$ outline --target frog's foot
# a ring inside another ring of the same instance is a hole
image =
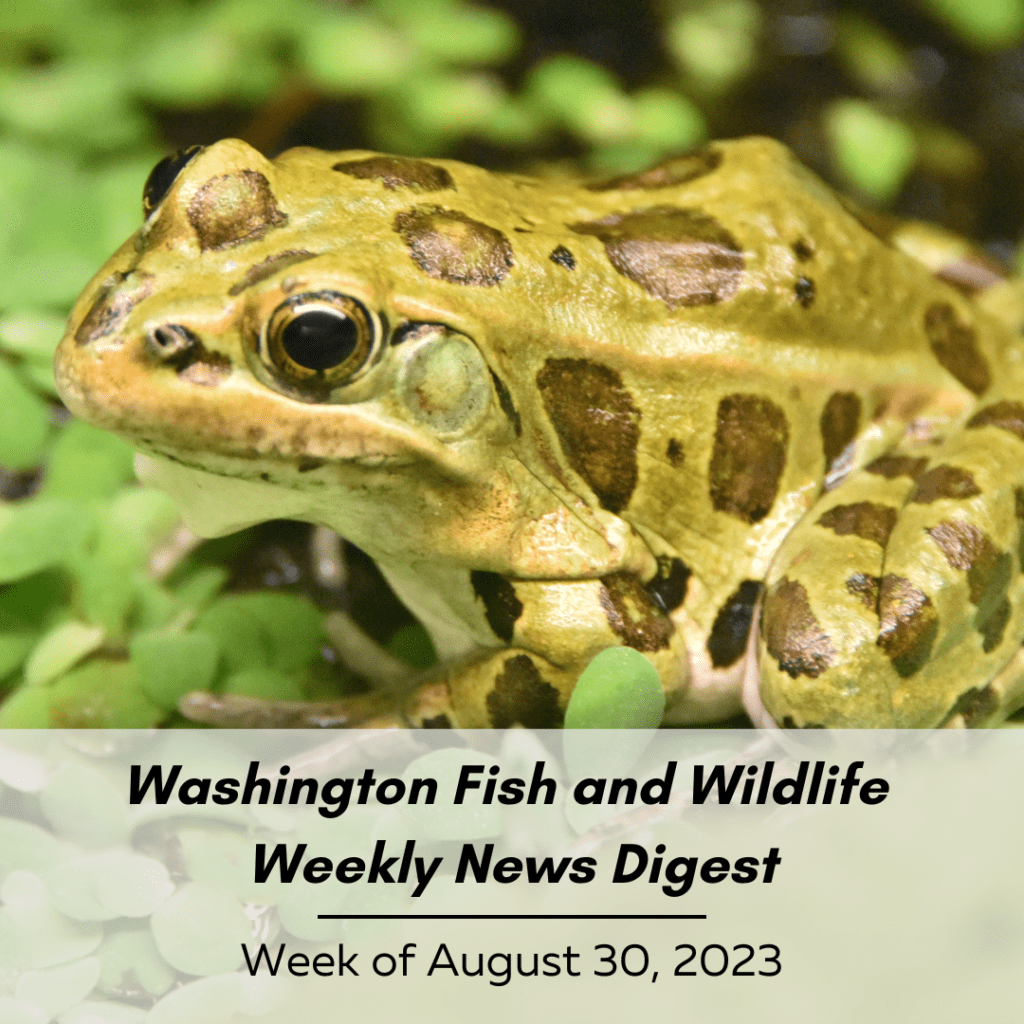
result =
[[[183,697],[178,706],[182,714],[192,721],[229,728],[504,728],[520,725],[531,728],[561,728],[565,707],[583,665],[567,669],[558,667],[532,652],[511,648],[449,668],[441,678],[433,671],[403,691],[390,686],[367,694],[318,703],[270,700],[233,694],[220,695],[198,690]]]
[[[189,721],[226,728],[400,728],[408,725],[395,701],[387,695],[368,694],[326,702],[280,701],[235,694],[215,694],[204,691],[193,691],[179,701],[179,710]]]
[[[823,496],[784,542],[769,574],[761,619],[760,690],[764,706],[778,724],[795,727],[921,727],[997,725],[1024,702],[1019,654],[1024,630],[1021,521],[1024,511],[1024,404],[1013,400],[990,400],[936,452],[911,451],[883,456]]]

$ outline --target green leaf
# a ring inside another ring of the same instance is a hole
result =
[[[400,37],[377,18],[352,9],[324,8],[320,17],[311,18],[304,27],[298,42],[298,57],[300,65],[314,83],[327,90],[340,93],[369,93],[390,89],[403,78],[412,60],[412,50]]]
[[[25,309],[12,311],[0,318],[0,343],[6,349],[32,360],[50,362],[65,329],[65,318],[49,312]]]
[[[882,113],[866,101],[850,99],[836,100],[826,111],[824,122],[840,170],[852,185],[880,202],[892,199],[913,167],[917,154],[913,132],[901,121]]]
[[[138,93],[154,103],[174,107],[197,107],[231,99],[258,102],[271,94],[281,79],[281,73],[259,42],[238,37],[213,25],[192,24],[179,31],[155,34],[140,51],[134,66],[135,87]],[[181,59],[186,52],[189,60]]]
[[[493,63],[510,57],[519,46],[519,33],[514,21],[501,11],[462,4],[454,5],[431,4],[415,17],[408,17],[403,24],[404,35],[422,51],[436,60],[461,63]]]
[[[645,89],[634,95],[636,127],[636,136],[639,143],[656,147],[664,152],[686,149],[703,140],[706,134],[706,123],[701,111],[691,102],[679,94],[666,89]]]
[[[239,605],[237,596],[219,598],[207,608],[195,622],[194,631],[199,634],[205,634],[212,638],[223,655],[223,661],[228,672],[234,672],[268,667],[270,662],[270,642],[261,626],[260,622]]]
[[[131,659],[136,669],[141,689],[157,705],[169,711],[175,710],[179,699],[192,690],[209,688],[215,675],[219,654],[216,642],[207,633],[195,632],[182,635],[154,632],[136,635],[130,642]]]
[[[541,109],[587,140],[596,143],[611,142],[631,137],[633,130],[633,106],[629,99],[622,93],[614,79],[601,67],[581,58],[564,55],[547,58],[532,70],[527,85],[528,94]]]
[[[752,71],[756,64],[756,52],[762,17],[761,10],[753,0],[716,0],[716,2],[688,8],[669,22],[665,34],[665,45],[683,68],[701,89],[712,94],[723,93]]]
[[[18,977],[15,987],[16,997],[41,1007],[49,1020],[79,1003],[91,992],[99,977],[99,961],[92,956],[68,963],[44,969],[26,971]]]
[[[37,395],[29,390],[11,366],[0,359],[0,464],[11,469],[26,469],[36,466],[41,460],[45,445],[50,435],[50,413],[48,405]]]
[[[174,596],[181,607],[199,611],[205,608],[216,596],[228,579],[228,571],[220,566],[200,566],[184,577],[172,590]]]
[[[64,560],[81,547],[93,528],[93,517],[89,510],[76,503],[57,499],[33,499],[13,506],[0,506],[0,583],[21,579]]]
[[[114,931],[102,944],[96,954],[101,966],[99,989],[114,996],[120,994],[129,978],[152,995],[159,996],[168,991],[176,980],[176,974],[159,955],[149,927]]]
[[[0,237],[5,245],[7,258],[0,266],[0,306],[23,308],[27,306],[70,305],[94,273],[98,262],[109,254],[102,246],[102,209],[92,186],[92,175],[81,171],[69,160],[58,153],[35,150],[30,147],[0,146],[0,199],[13,215],[0,218]]]
[[[56,728],[149,728],[158,724],[165,716],[165,712],[142,691],[134,666],[127,662],[116,662],[95,658],[89,663],[74,670],[55,682],[51,687],[20,691],[14,696],[27,692],[50,694],[50,726]]]
[[[1024,0],[925,0],[925,5],[934,15],[947,22],[969,42],[982,47],[1002,47],[1012,45],[1024,37]]]
[[[188,974],[207,976],[236,970],[242,961],[242,944],[251,938],[250,926],[242,906],[233,895],[203,883],[191,882],[184,886],[152,914],[151,927],[159,954],[173,967]]]
[[[416,126],[417,130],[430,134],[440,140],[464,135],[486,125],[503,101],[503,90],[499,81],[488,75],[479,74],[453,75],[436,74],[415,76],[404,84],[401,94],[401,108],[406,119]]]
[[[48,690],[40,688],[21,688],[5,699],[0,705],[0,729],[47,729],[51,726],[50,711],[52,696]]]
[[[4,679],[21,666],[34,646],[37,640],[37,634],[20,632],[2,632],[0,636],[0,680]]]
[[[304,700],[304,694],[295,680],[281,672],[273,669],[259,668],[237,673],[227,678],[222,692],[271,700],[300,701]]]
[[[605,649],[595,657],[580,676],[566,709],[565,727],[571,729],[654,729],[659,725],[664,712],[665,700],[660,678],[650,661],[637,651],[627,646]]]
[[[140,575],[146,568],[153,548],[178,520],[173,502],[165,495],[152,489],[132,487],[118,492],[99,518],[95,542],[91,549],[81,552],[70,564],[79,588],[79,601],[85,618],[104,625],[112,635],[119,636],[124,630],[127,617],[133,607],[140,584],[147,582]]]
[[[321,615],[307,599],[295,595],[270,592],[221,597],[196,620],[195,631],[208,633],[216,639],[230,673],[259,668],[273,668],[285,674],[293,673],[304,667],[315,657],[324,641]]]
[[[113,252],[140,227],[142,220],[142,195],[144,183],[155,164],[166,154],[155,148],[142,154],[108,164],[96,169],[92,179],[92,187],[100,208],[100,225],[96,235],[96,247],[104,256]]]
[[[24,631],[38,632],[56,621],[69,617],[67,609],[71,595],[70,579],[60,569],[35,574],[19,581],[0,588],[0,625],[5,629],[13,632]]]
[[[40,491],[41,496],[82,499],[111,497],[126,483],[134,478],[134,452],[128,444],[115,436],[76,419],[70,423],[61,431],[52,448],[47,463],[47,472]]]
[[[838,19],[837,52],[850,72],[858,79],[861,85],[877,93],[901,97],[911,93],[917,86],[912,63],[898,42],[888,33],[870,20],[853,15],[845,15]]]
[[[25,686],[44,686],[51,682],[101,646],[105,637],[103,628],[72,620],[63,623],[50,630],[38,643],[28,659],[25,670]]]
[[[23,69],[19,73],[7,72],[0,88],[0,122],[17,133],[88,150],[123,150],[147,138],[151,130],[143,115],[132,106],[125,92],[125,79],[121,68],[115,62],[95,60],[76,60],[54,63],[45,67]]]

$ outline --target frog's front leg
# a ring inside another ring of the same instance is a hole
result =
[[[910,449],[879,458],[822,497],[782,545],[768,577],[760,633],[760,694],[765,708],[779,725],[798,727],[924,727],[997,724],[1024,702],[1024,673],[1014,668],[1024,632],[1021,521],[1024,511],[1024,402],[996,396],[983,402],[979,410],[938,449]]]
[[[616,573],[597,579],[557,581],[511,580],[491,572],[469,573],[481,620],[485,622],[494,647],[477,650],[427,673],[409,692],[380,692],[320,704],[262,701],[205,694],[190,694],[181,710],[190,718],[214,724],[238,726],[321,727],[410,725],[416,727],[503,728],[518,725],[535,728],[560,728],[566,705],[579,676],[594,655],[611,646],[632,646],[650,659],[658,671],[669,703],[686,689],[687,662],[683,635],[670,615],[682,603],[686,582],[681,563],[665,560],[659,575],[645,585],[630,573]]]

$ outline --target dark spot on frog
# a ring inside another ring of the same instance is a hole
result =
[[[562,245],[559,245],[549,253],[549,259],[553,262],[569,270],[574,270],[576,267],[576,261],[571,251]]]
[[[809,309],[813,304],[815,297],[816,290],[814,280],[801,275],[797,280],[794,287],[794,294],[800,306],[804,309]]]
[[[986,426],[994,426],[1013,434],[1024,441],[1024,404],[1019,402],[1004,400],[988,406],[976,413],[966,425],[969,428],[978,428]]]
[[[519,227],[513,227],[513,231],[517,233],[533,233],[532,229],[530,229]]]
[[[965,728],[973,728],[983,724],[998,708],[999,703],[998,696],[990,683],[982,688],[972,687],[961,694],[951,708],[941,725],[945,725],[955,718],[961,715]]]
[[[363,159],[333,164],[333,170],[364,180],[378,180],[386,189],[394,191],[400,188],[412,188],[420,191],[429,192],[447,189],[455,189],[455,183],[447,169],[420,160],[391,156],[376,156]]]
[[[668,442],[666,449],[666,456],[670,464],[675,468],[679,468],[684,464],[685,458],[685,453],[682,445],[676,438],[671,438]]]
[[[658,206],[624,213],[613,213],[597,221],[568,225],[576,233],[596,236],[604,245],[607,256],[617,271],[636,283],[671,309],[712,304],[731,298],[739,288],[744,266],[744,257],[732,235],[713,218],[699,211],[668,206]]]
[[[755,395],[737,394],[724,397],[718,405],[716,433],[709,467],[710,497],[715,510],[732,514],[749,523],[758,522],[768,514],[774,502],[785,466],[788,441],[788,425],[783,410],[767,399]]]
[[[671,612],[680,606],[685,598],[691,571],[678,557],[661,556],[657,557],[657,574],[645,584],[645,588],[664,612]]]
[[[912,676],[928,661],[939,626],[938,614],[929,597],[903,577],[888,573],[880,582],[878,603],[879,617],[879,632],[877,643],[889,658],[898,674],[904,678]]]
[[[226,355],[208,350],[194,333],[180,324],[166,324],[151,330],[146,339],[146,350],[159,361],[173,368],[181,379],[198,386],[216,387],[231,373],[231,361]]]
[[[228,291],[229,296],[236,296],[258,283],[270,277],[279,271],[296,264],[314,258],[317,254],[303,250],[287,250],[270,257],[251,267],[240,280],[231,286]]]
[[[824,631],[810,608],[806,590],[802,584],[784,577],[766,596],[762,621],[762,628],[767,650],[777,662],[779,669],[794,679],[801,675],[816,678],[833,663],[836,653],[829,636]]]
[[[452,283],[480,286],[494,286],[502,280],[513,265],[513,254],[510,242],[500,231],[458,212],[435,206],[420,206],[396,215],[393,228],[403,237],[413,259],[428,276]]]
[[[622,175],[586,185],[588,191],[599,192],[617,190],[647,190],[671,187],[697,179],[715,170],[721,165],[722,155],[720,151],[709,148],[703,148],[662,161],[640,172]]]
[[[724,668],[733,665],[745,653],[755,606],[762,592],[762,584],[758,581],[744,580],[718,612],[707,642],[707,648],[714,668]]]
[[[977,617],[974,624],[982,639],[983,652],[989,653],[1002,643],[1006,627],[1012,614],[1012,608],[1008,599],[1004,597],[983,622],[979,622]]]
[[[799,724],[792,715],[787,715],[782,718],[781,728],[786,729],[822,729],[826,728],[823,724],[813,723]]]
[[[535,378],[545,407],[563,451],[571,466],[589,485],[603,508],[617,514],[627,506],[637,483],[638,473],[636,453],[640,435],[640,414],[617,372],[605,366],[580,359],[548,359]]]
[[[187,208],[187,216],[196,234],[201,250],[219,250],[261,237],[269,230],[287,223],[287,217],[278,209],[268,181],[263,174],[252,170],[242,170],[210,178],[193,196]]]
[[[987,363],[977,347],[975,332],[970,326],[961,322],[952,306],[947,303],[934,303],[926,309],[924,319],[925,333],[937,361],[966,388],[978,396],[991,385],[991,374]]]
[[[818,525],[830,529],[838,536],[855,535],[866,540],[873,541],[884,548],[897,519],[897,509],[887,506],[866,501],[845,505],[838,505],[825,512],[817,521]]]
[[[892,479],[902,476],[917,478],[924,470],[928,462],[927,458],[898,455],[884,455],[874,460],[864,467],[866,472]]]
[[[506,643],[512,643],[515,624],[523,610],[523,605],[516,595],[513,584],[506,578],[494,572],[475,570],[470,573],[470,580],[475,594],[484,604],[486,620],[495,634]]]
[[[321,458],[309,457],[302,457],[299,461],[297,467],[299,473],[307,473],[321,468],[327,464],[327,460]]]
[[[928,504],[941,498],[962,499],[971,497],[981,493],[971,473],[963,468],[943,464],[932,468],[917,478],[916,488],[910,502],[921,504]]]
[[[423,719],[421,723],[419,723],[419,727],[425,729],[452,729],[452,724],[448,716],[442,713],[430,718]]]
[[[814,254],[814,248],[805,240],[801,238],[795,241],[791,247],[796,259],[801,262],[805,262],[811,258]]]
[[[486,705],[493,728],[507,728],[519,724],[527,728],[558,728],[562,726],[564,715],[559,706],[559,695],[557,689],[542,678],[532,659],[523,653],[509,658],[504,662],[502,671],[496,675],[494,689],[486,695]]]
[[[826,403],[819,421],[826,467],[830,469],[833,463],[856,437],[859,426],[861,411],[861,399],[853,392],[837,392],[832,394]]]
[[[78,345],[84,345],[114,333],[121,325],[135,306],[149,295],[152,289],[152,282],[144,278],[136,287],[119,288],[127,278],[127,274],[115,273],[112,277],[101,289],[92,305],[75,332],[75,340]]]
[[[521,436],[521,419],[512,399],[511,395],[503,381],[490,369],[490,374],[494,384],[500,407],[513,426],[516,436]]]
[[[666,648],[674,631],[674,624],[665,615],[650,593],[635,576],[627,573],[617,573],[601,579],[602,587],[599,598],[611,628],[622,640],[624,644],[639,651],[652,652]]]
[[[258,475],[260,479],[265,482],[270,482],[270,474],[267,472],[262,472]]]
[[[1000,552],[984,532],[969,522],[946,519],[926,531],[942,551],[952,569],[966,570],[970,601],[977,609],[973,625],[983,636],[983,646],[986,653],[995,647],[1001,641],[1010,610],[1006,595],[1012,572],[1012,557],[1009,552]]]
[[[859,596],[867,609],[874,611],[877,615],[878,607],[878,599],[880,584],[880,577],[863,573],[855,573],[846,580],[846,587],[849,593]]]

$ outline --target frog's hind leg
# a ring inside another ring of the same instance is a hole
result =
[[[998,724],[1024,702],[1024,666],[1017,665],[1024,629],[1021,520],[1024,516],[1024,402],[998,398],[988,401],[938,448],[893,453],[876,460],[824,495],[786,539],[769,573],[761,617],[759,664],[761,700],[777,724],[794,727],[924,727]]]

